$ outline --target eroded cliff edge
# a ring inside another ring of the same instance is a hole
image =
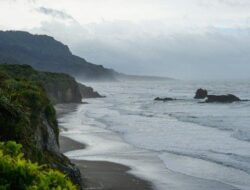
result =
[[[68,74],[60,73],[43,72],[35,70],[29,65],[4,64],[0,64],[0,71],[1,71],[7,74],[11,77],[17,79],[27,80],[34,81],[41,84],[45,90],[49,98],[53,104],[66,103],[81,103],[83,98],[94,98],[103,97],[97,92],[93,90],[93,88],[84,85],[76,82],[76,80]]]
[[[12,140],[23,145],[23,151],[27,159],[42,164],[46,164],[63,172],[69,176],[72,181],[80,187],[83,185],[79,171],[70,161],[67,157],[60,153],[58,140],[59,134],[59,130],[56,117],[56,113],[51,100],[47,95],[48,89],[44,88],[44,83],[49,81],[55,87],[59,84],[54,84],[50,78],[54,76],[52,73],[41,73],[36,71],[29,66],[12,65],[4,66],[0,66],[0,141],[7,141]],[[77,102],[81,101],[81,96],[76,82],[72,85],[70,79],[67,85],[62,85],[55,89],[50,95],[52,97],[59,92],[63,95],[53,99],[57,101],[65,101],[64,96],[67,101],[73,101]],[[65,88],[69,88],[71,92],[61,91]],[[64,76],[66,81],[68,77]],[[46,76],[50,76],[47,79]]]

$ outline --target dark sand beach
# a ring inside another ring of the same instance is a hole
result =
[[[138,178],[128,173],[127,172],[131,169],[128,167],[123,165],[110,162],[102,161],[93,161],[75,160],[71,161],[80,169],[85,186],[86,189],[105,190],[153,190],[152,184],[144,180]],[[85,145],[77,142],[66,137],[60,136],[60,149],[62,153],[69,151],[81,149],[85,149]],[[57,105],[58,117],[62,117],[65,114],[75,110],[76,105],[70,106],[60,105],[60,112]]]
[[[122,165],[110,162],[100,161],[93,161],[75,160],[71,160],[80,170],[85,184],[87,189],[110,190],[151,190],[153,189],[151,184],[132,175],[127,173],[130,169],[129,167]],[[60,136],[60,148],[62,152],[65,152],[85,148],[85,145],[81,144],[70,139],[66,137]]]

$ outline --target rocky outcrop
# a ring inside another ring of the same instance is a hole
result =
[[[66,103],[81,103],[82,98],[100,98],[104,97],[90,87],[84,85],[76,82],[76,80],[68,74],[58,73],[42,72],[34,70],[31,66],[27,65],[16,65],[2,64],[0,66],[0,70],[6,73],[13,78],[26,79],[41,83],[53,104]]]
[[[79,86],[78,85],[74,78],[66,74],[56,73],[48,73],[40,72],[40,75],[43,79],[41,81],[49,97],[54,104],[63,103],[81,103],[82,98]]]
[[[93,90],[93,88],[86,86],[82,84],[78,83],[79,88],[82,98],[101,98],[106,97],[101,95],[99,93]]]
[[[196,94],[194,98],[197,99],[202,99],[206,98],[205,103],[211,103],[215,102],[220,103],[230,103],[240,101],[248,101],[246,100],[242,100],[236,96],[232,94],[224,95],[208,95],[208,93],[206,89],[203,89],[201,88],[196,91]]]
[[[18,79],[22,79],[29,80],[40,83],[45,88],[46,92],[53,104],[62,103],[81,103],[82,97],[79,88],[78,84],[73,77],[70,76],[66,74],[60,73],[41,72],[34,70],[31,66],[27,65],[15,65],[3,64],[1,65],[0,66],[0,71],[4,72],[5,73],[11,77]]]
[[[166,97],[167,98],[162,98],[158,97],[153,100],[158,101],[165,101],[163,102],[168,101],[173,101],[177,99]]]
[[[211,103],[215,102],[220,103],[229,103],[241,101],[240,98],[237,97],[237,96],[230,94],[226,95],[208,95],[206,100],[204,101],[207,103]]]
[[[42,125],[38,124],[42,127],[36,127],[36,129],[34,133],[34,137],[36,146],[36,151],[40,151],[43,155],[43,159],[39,158],[38,161],[36,157],[34,160],[33,156],[26,156],[30,159],[31,157],[34,161],[42,163],[48,164],[52,167],[59,170],[64,173],[72,180],[74,184],[78,185],[78,186],[80,190],[83,185],[83,181],[81,180],[81,176],[80,171],[69,159],[60,152],[58,138],[59,133],[58,130],[58,126],[53,126],[47,121],[46,116],[42,116],[41,121]],[[53,128],[57,128],[55,132]],[[25,145],[24,148],[26,148]]]
[[[208,93],[206,89],[203,89],[201,88],[197,90],[194,98],[197,99],[203,99],[207,97]]]

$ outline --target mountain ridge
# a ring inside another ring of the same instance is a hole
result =
[[[72,75],[80,80],[115,80],[115,76],[119,74],[111,69],[104,68],[102,65],[97,65],[87,62],[85,59],[75,55],[71,52],[68,46],[48,35],[32,34],[28,32],[22,31],[0,31],[0,64],[4,63],[11,64],[26,64],[30,65],[36,69],[43,71],[66,73]]]

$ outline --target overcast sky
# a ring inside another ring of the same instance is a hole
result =
[[[73,53],[85,58],[91,62],[115,69],[120,72],[132,74],[166,76],[184,79],[231,79],[250,78],[250,0],[0,0],[0,30],[23,30],[35,33],[51,35],[69,46]]]

